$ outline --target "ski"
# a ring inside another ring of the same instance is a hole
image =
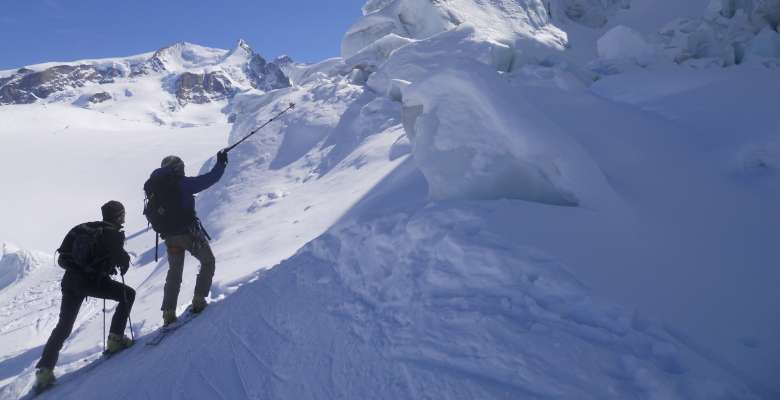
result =
[[[156,346],[166,337],[172,332],[178,329],[186,324],[199,315],[191,311],[191,307],[188,307],[176,321],[167,326],[160,328],[158,332],[149,340],[146,343],[147,346]]]

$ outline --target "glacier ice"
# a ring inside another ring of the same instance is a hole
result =
[[[619,25],[606,32],[597,42],[598,55],[602,58],[609,59],[630,59],[642,64],[647,64],[653,55],[654,51],[652,47],[645,41],[641,34],[630,28],[625,26]]]

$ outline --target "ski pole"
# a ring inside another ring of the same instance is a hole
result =
[[[272,122],[291,109],[295,107],[295,103],[289,103],[289,106],[284,110],[273,117],[259,127],[255,129],[247,135],[234,144],[228,147],[223,150],[227,153],[244,141]]]
[[[134,335],[132,322],[130,314],[130,306],[128,300],[125,282],[124,277],[121,273],[120,275],[123,286],[123,291],[124,299],[126,307],[128,307],[128,320],[130,328],[131,338],[134,342]]]
[[[103,302],[103,352],[107,351],[106,342],[106,301],[104,297]]]

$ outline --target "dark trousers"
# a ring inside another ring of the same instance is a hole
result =
[[[215,258],[205,237],[192,235],[188,233],[167,237],[165,241],[169,263],[169,269],[167,273],[161,310],[176,310],[183,274],[183,269],[185,257],[185,250],[190,252],[194,257],[200,261],[200,271],[197,277],[193,296],[203,298],[208,297],[215,271]]]
[[[135,291],[130,287],[114,281],[107,277],[91,280],[82,276],[78,276],[68,271],[63,279],[62,286],[62,302],[58,322],[44,348],[42,356],[36,367],[53,369],[57,362],[58,357],[65,341],[71,333],[81,305],[86,297],[90,297],[113,300],[119,303],[112,318],[110,332],[121,336],[125,330],[129,314],[135,298]]]

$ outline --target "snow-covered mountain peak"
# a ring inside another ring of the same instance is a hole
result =
[[[234,65],[241,65],[251,61],[252,57],[256,55],[254,51],[248,43],[242,39],[239,39],[233,49],[226,53],[220,61],[221,64]]]
[[[204,68],[215,65],[221,62],[227,52],[226,50],[206,47],[191,43],[185,42],[178,42],[169,46],[163,47],[155,52],[152,59],[160,62],[167,72],[178,72],[187,71],[191,72],[195,69]]]
[[[188,126],[212,123],[226,120],[218,106],[192,114],[179,112],[190,104],[222,103],[223,107],[236,93],[253,90],[268,91],[290,86],[289,78],[275,62],[268,62],[259,54],[255,53],[246,41],[240,39],[232,50],[217,49],[186,42],[179,42],[159,49],[152,53],[132,57],[79,61],[64,63],[48,63],[6,72],[0,79],[0,105],[27,104],[39,102],[65,104],[117,114],[130,119],[150,120],[158,124]]]

